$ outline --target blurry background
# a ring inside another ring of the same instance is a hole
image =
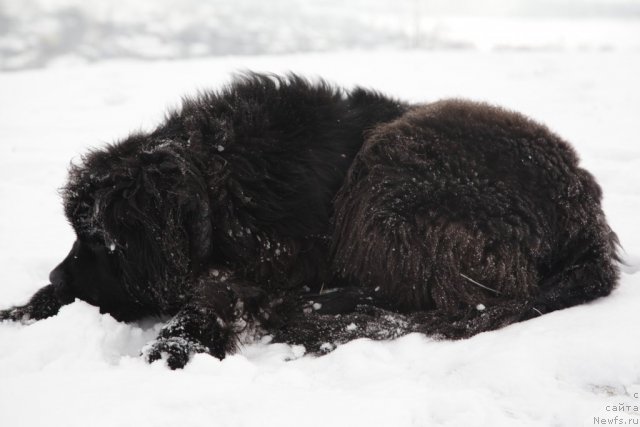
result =
[[[229,55],[253,55],[345,50],[391,49],[395,50],[420,49],[565,51],[570,50],[594,51],[627,49],[640,50],[640,1],[634,0],[237,0],[0,0],[0,69],[11,70],[81,62],[91,62],[114,58],[169,59]]]

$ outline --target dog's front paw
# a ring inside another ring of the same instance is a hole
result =
[[[169,337],[165,338],[159,338],[155,341],[149,344],[143,348],[142,355],[149,364],[160,359],[165,359],[169,367],[173,370],[183,368],[188,362],[193,354],[198,353],[210,353],[210,349],[201,344],[192,342],[180,337]]]
[[[0,321],[8,320],[11,321],[20,321],[25,322],[30,319],[29,313],[22,307],[12,307],[14,308],[4,310],[0,310]]]

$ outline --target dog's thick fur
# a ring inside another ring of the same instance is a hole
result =
[[[609,294],[618,280],[616,240],[600,208],[601,191],[591,175],[579,167],[577,156],[569,145],[545,127],[517,113],[484,104],[455,100],[411,106],[365,89],[343,90],[322,82],[314,84],[294,75],[283,77],[248,74],[220,92],[210,92],[188,100],[152,133],[135,134],[107,148],[89,153],[79,165],[73,166],[63,194],[66,214],[78,237],[69,255],[50,275],[51,284],[37,292],[27,305],[3,311],[0,319],[41,319],[55,314],[61,306],[80,298],[125,322],[151,315],[175,316],[144,351],[150,361],[167,354],[170,367],[182,367],[193,352],[206,352],[221,358],[235,347],[239,330],[254,324],[281,341],[304,343],[310,351],[322,351],[335,343],[358,337],[383,338],[414,331],[451,338],[465,337]]]

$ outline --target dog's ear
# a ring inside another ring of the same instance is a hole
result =
[[[140,155],[140,168],[135,187],[135,193],[129,199],[140,212],[139,221],[144,223],[145,219],[151,219],[153,226],[158,226],[163,234],[161,240],[168,238],[179,239],[188,244],[189,258],[192,268],[199,269],[211,255],[212,222],[206,180],[198,160],[193,153],[174,143],[164,143],[152,151],[144,152]]]
[[[109,185],[94,191],[94,211],[101,212],[97,222],[104,228],[105,239],[112,239],[115,245],[130,253],[123,258],[136,261],[147,268],[168,269],[184,272],[188,269],[199,269],[210,256],[212,227],[205,179],[195,159],[183,148],[176,143],[165,142],[154,148],[142,152],[127,162],[127,168],[114,168]],[[155,272],[164,276],[166,271]]]

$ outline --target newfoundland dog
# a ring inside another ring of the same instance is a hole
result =
[[[50,273],[50,284],[39,290],[26,305],[0,311],[0,319],[27,321],[47,318],[78,297],[123,322],[150,316],[173,316],[143,352],[148,361],[165,358],[171,368],[183,367],[194,353],[205,352],[221,359],[235,348],[244,330],[267,334],[277,341],[304,344],[309,352],[323,352],[355,337],[390,338],[414,331],[445,338],[462,338],[610,294],[618,278],[617,241],[600,207],[601,191],[591,174],[578,166],[578,158],[570,145],[545,127],[520,114],[485,104],[459,100],[413,105],[361,88],[346,90],[321,82],[311,82],[295,75],[279,76],[247,73],[219,92],[207,92],[187,100],[152,132],[133,134],[117,143],[87,154],[79,164],[72,166],[63,193],[65,212],[78,237],[67,257]]]

